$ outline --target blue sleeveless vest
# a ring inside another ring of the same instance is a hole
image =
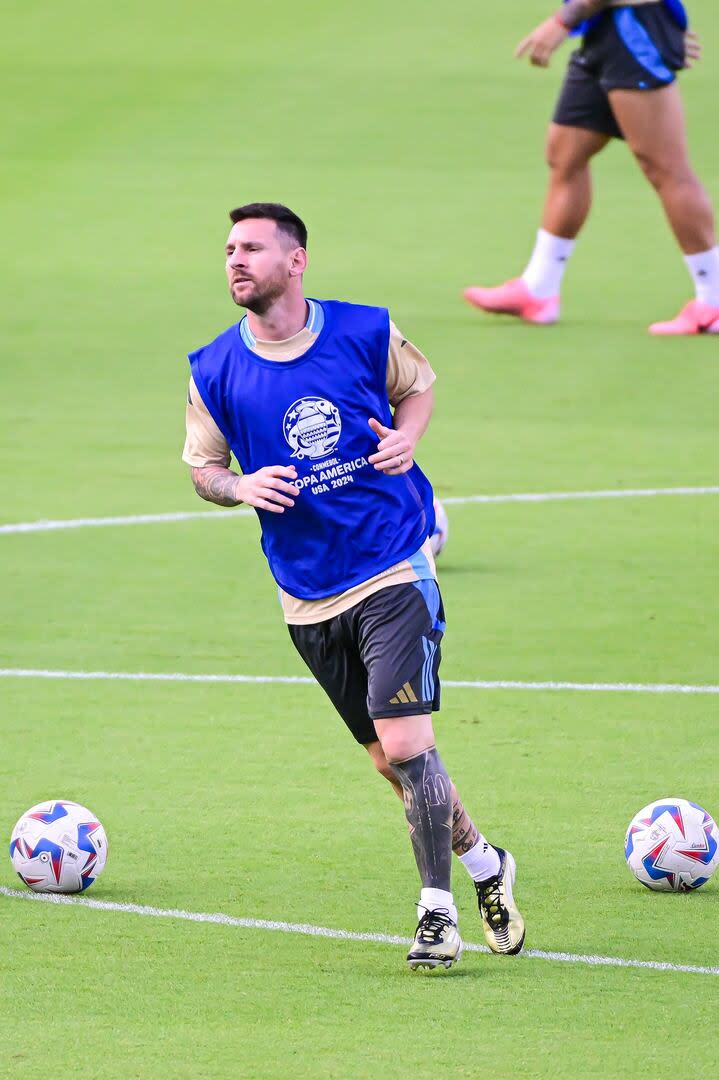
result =
[[[385,388],[390,318],[386,309],[323,300],[324,328],[309,350],[294,361],[265,361],[243,343],[237,324],[189,356],[194,381],[203,400],[231,448],[244,474],[266,466],[295,464],[300,492],[293,507],[279,514],[257,509],[262,529],[262,547],[276,581],[283,590],[300,599],[313,600],[343,592],[416,553],[434,527],[433,495],[430,483],[416,464],[402,476],[388,476],[372,468],[366,458],[376,451],[377,438],[368,425],[370,416],[391,427],[392,417]]]

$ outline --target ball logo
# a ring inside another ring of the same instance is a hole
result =
[[[320,459],[330,453],[338,443],[341,432],[341,418],[338,408],[330,401],[321,397],[309,396],[296,400],[286,412],[283,421],[283,430],[285,438],[292,450],[292,457]]]

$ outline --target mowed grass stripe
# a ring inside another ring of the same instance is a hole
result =
[[[358,932],[301,923],[237,917],[219,913],[192,912],[176,909],[165,909],[144,905],[121,903],[55,894],[43,894],[11,889],[0,885],[0,894],[10,899],[28,900],[59,905],[84,907],[96,910],[213,924],[244,929],[255,929],[341,940],[403,946],[411,944],[412,938],[376,932]],[[719,975],[719,967],[679,964],[663,961],[646,961],[606,956],[574,954],[557,951],[526,949],[520,958],[597,966],[644,969],[715,976]],[[492,955],[487,946],[465,942],[465,951]]]
[[[168,673],[86,671],[12,668],[0,668],[0,678],[28,678],[88,681],[128,681],[263,684],[294,684],[317,685],[314,678],[306,676]],[[472,680],[443,680],[442,687],[487,690],[500,690],[561,691],[663,694],[719,694],[719,684],[639,683],[588,683],[564,681]]]
[[[538,503],[574,500],[719,495],[719,486],[687,487],[558,492],[519,493],[440,497],[445,505],[508,503]],[[217,520],[252,515],[254,510],[244,508],[224,511],[170,512],[166,513],[69,519],[41,520],[30,522],[9,523],[0,525],[0,534],[28,533],[94,527],[122,526],[178,522],[190,520],[211,518]]]

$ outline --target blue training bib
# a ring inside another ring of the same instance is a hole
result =
[[[389,476],[374,469],[366,459],[376,451],[377,437],[367,423],[372,416],[391,428],[392,416],[385,388],[389,335],[389,314],[383,309],[323,300],[324,326],[315,343],[297,360],[279,362],[262,359],[247,346],[236,325],[190,356],[193,381],[245,474],[270,465],[296,465],[299,493],[294,506],[279,514],[257,509],[262,529],[262,546],[277,584],[292,596],[308,600],[320,599],[353,587],[417,552],[434,526],[433,495],[430,483],[416,464],[402,476]]]

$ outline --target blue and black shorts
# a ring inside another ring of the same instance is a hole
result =
[[[624,138],[611,108],[609,92],[618,89],[648,91],[667,86],[675,80],[677,71],[685,66],[685,31],[663,2],[616,7],[605,12],[585,34],[580,49],[572,54],[553,117],[555,124],[582,128],[619,138]]]
[[[423,580],[417,582],[387,586],[331,619],[313,624],[287,626],[294,645],[357,741],[365,745],[378,739],[373,719],[429,714],[440,708],[440,685],[438,675],[445,621],[441,596],[436,580]]]

